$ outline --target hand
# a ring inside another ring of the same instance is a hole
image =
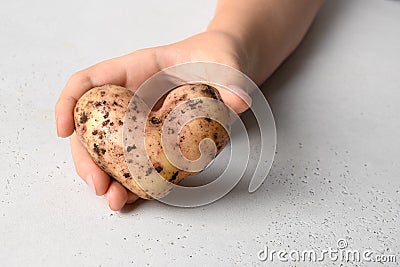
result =
[[[177,43],[170,45],[140,50],[124,56],[105,61],[76,73],[69,79],[58,100],[55,109],[56,126],[58,136],[63,137],[71,136],[70,141],[72,155],[77,173],[93,190],[98,195],[106,195],[111,210],[119,210],[126,204],[135,202],[138,197],[126,189],[119,183],[111,178],[94,163],[90,156],[74,133],[73,109],[78,99],[87,91],[94,87],[106,84],[114,84],[122,86],[134,91],[146,80],[154,74],[167,67],[181,63],[193,61],[211,61],[225,64],[244,72],[248,68],[245,56],[239,42],[234,37],[222,32],[210,31],[199,34]],[[224,90],[219,91],[225,103],[238,113],[245,111],[248,107],[246,103],[234,94]]]

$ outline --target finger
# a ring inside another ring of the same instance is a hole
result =
[[[221,96],[224,103],[234,110],[237,114],[240,114],[247,110],[250,106],[251,105],[248,104],[252,102],[239,95],[231,91],[226,89],[222,89],[218,88],[218,90]]]
[[[238,114],[242,113],[247,110],[250,106],[252,101],[251,98],[245,91],[238,87],[234,86],[225,87],[217,85],[212,85],[217,88],[221,96],[224,103],[230,107],[234,111]]]
[[[127,204],[131,204],[137,201],[139,198],[137,195],[129,191],[128,192],[128,197]]]
[[[110,185],[106,194],[109,206],[112,210],[117,211],[123,208],[123,206],[127,203],[128,199],[128,193],[126,189],[119,183],[116,181],[112,181]]]
[[[161,70],[161,66],[158,63],[156,49],[146,49],[134,52],[128,55],[108,60],[97,64],[84,70],[80,71],[73,75],[67,83],[58,100],[55,108],[55,112],[57,132],[58,136],[65,137],[71,135],[74,129],[73,118],[73,110],[78,99],[87,91],[94,87],[106,84],[113,84],[123,86],[134,91],[148,78],[152,75]]]
[[[78,137],[75,134],[70,137],[71,150],[73,159],[75,166],[76,171],[81,178],[88,184],[97,195],[102,195],[106,193],[109,187],[110,183],[110,179],[109,175],[99,168],[93,160],[85,148],[80,141]]]
[[[84,93],[92,88],[107,83],[118,84],[124,84],[125,82],[126,75],[122,57],[108,60],[76,73],[70,78],[62,92],[56,104],[55,112],[57,132],[60,137],[66,137],[72,134],[74,129],[73,118],[73,110],[77,101]]]

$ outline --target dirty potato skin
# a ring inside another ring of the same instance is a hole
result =
[[[75,130],[82,143],[98,166],[129,189],[140,197],[147,198],[147,196],[135,182],[131,177],[129,170],[124,158],[122,135],[123,124],[125,111],[133,94],[132,92],[122,87],[110,85],[103,86],[94,88],[85,93],[76,104],[74,112]]]
[[[76,132],[82,143],[98,166],[128,189],[140,197],[146,199],[152,199],[136,182],[129,170],[124,157],[123,142],[123,125],[125,112],[133,95],[131,91],[117,85],[106,85],[89,90],[80,98],[75,107],[74,114]],[[145,139],[146,148],[151,162],[158,173],[167,180],[176,184],[188,176],[196,173],[188,172],[178,169],[167,160],[161,145],[161,137],[162,125],[169,112],[182,102],[199,97],[205,97],[222,100],[217,90],[209,85],[201,84],[187,84],[170,91],[159,110],[151,112],[147,121]],[[209,138],[216,144],[218,154],[229,141],[229,137],[223,126],[217,122],[206,118],[199,118],[191,121],[183,127],[177,139],[178,144],[184,156],[190,160],[194,160],[200,157],[199,144],[202,139]],[[140,158],[137,163],[140,164]]]

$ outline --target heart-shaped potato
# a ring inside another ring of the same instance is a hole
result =
[[[139,186],[133,177],[134,173],[130,173],[129,169],[124,156],[123,143],[123,127],[125,114],[133,93],[125,88],[114,85],[105,85],[90,90],[83,95],[76,104],[74,115],[76,133],[91,156],[98,166],[135,194],[142,198],[151,199],[150,195],[146,193],[147,189]],[[184,102],[192,99],[201,97],[210,98],[222,101],[217,89],[205,84],[188,84],[177,87],[168,93],[160,109],[151,112],[147,119],[145,139],[146,149],[150,160],[155,170],[165,179],[176,184],[188,176],[196,173],[179,169],[169,162],[161,145],[161,133],[165,118],[175,107]],[[199,145],[201,140],[208,138],[214,142],[217,148],[217,155],[229,141],[229,136],[224,127],[216,121],[208,118],[197,118],[188,122],[181,130],[176,141],[176,146],[179,146],[183,156],[190,160],[194,160],[200,157]],[[133,164],[141,164],[144,159],[139,157]],[[228,110],[218,111],[226,113],[228,119]],[[128,151],[135,147],[128,147]]]

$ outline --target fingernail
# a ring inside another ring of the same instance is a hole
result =
[[[94,185],[93,181],[93,177],[92,175],[88,175],[86,181],[87,185],[91,188],[94,193],[96,193],[95,185]]]
[[[108,191],[105,195],[108,207],[112,210],[110,203],[109,194],[109,193]]]
[[[59,130],[58,127],[59,129],[58,124],[58,119],[56,116],[56,128],[57,136],[60,137],[59,132]]]
[[[232,90],[232,92],[237,94],[246,104],[250,107],[252,103],[252,100],[249,94],[244,90],[240,87],[235,85],[228,85],[227,87]]]

